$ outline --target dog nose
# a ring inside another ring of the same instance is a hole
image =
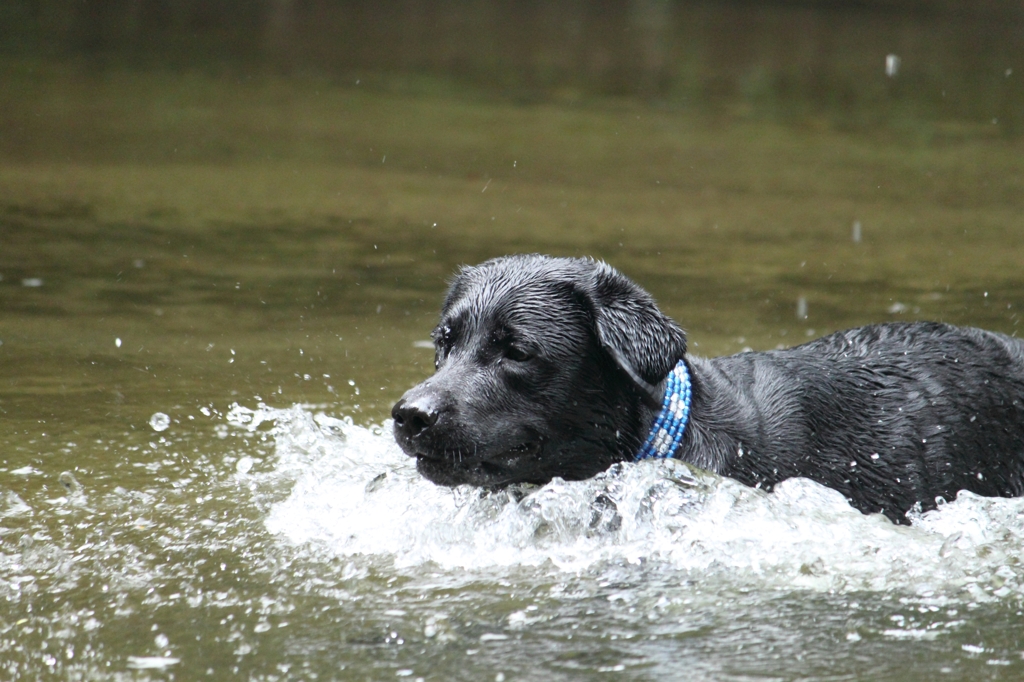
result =
[[[394,405],[392,412],[395,429],[408,439],[419,435],[437,422],[439,411],[432,402],[419,400],[409,401],[403,398]]]

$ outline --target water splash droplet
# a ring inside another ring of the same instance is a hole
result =
[[[159,432],[165,431],[170,425],[170,418],[167,414],[160,412],[156,412],[151,417],[149,421],[150,426],[152,427],[154,431]]]

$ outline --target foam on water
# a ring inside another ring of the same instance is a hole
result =
[[[523,487],[492,493],[469,488],[445,489],[423,479],[392,439],[389,426],[366,428],[302,408],[252,410],[236,406],[228,416],[234,425],[253,430],[267,427],[276,452],[274,473],[295,480],[288,497],[271,505],[265,526],[286,544],[339,557],[370,557],[384,560],[409,574],[427,565],[454,572],[531,566],[550,571],[590,572],[631,565],[679,572],[680,579],[713,580],[771,588],[851,592],[863,590],[912,592],[920,597],[975,602],[1021,597],[1024,572],[1018,560],[1024,549],[1024,499],[990,499],[964,493],[932,512],[912,514],[912,527],[894,525],[880,515],[863,515],[849,506],[841,494],[802,478],[786,481],[768,494],[672,460],[619,465],[590,480],[572,483],[556,479],[543,487]]]

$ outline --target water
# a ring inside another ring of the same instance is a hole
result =
[[[709,355],[791,345],[838,328],[886,320],[937,319],[1018,334],[1024,295],[1024,151],[1019,140],[986,119],[925,116],[890,126],[847,128],[841,121],[716,114],[630,99],[551,98],[530,106],[464,92],[373,89],[317,78],[84,69],[73,63],[2,62],[0,143],[0,679],[723,679],[848,680],[1019,679],[1024,673],[1023,502],[963,495],[901,527],[853,511],[837,494],[805,481],[789,481],[768,495],[674,462],[619,466],[592,480],[491,493],[438,488],[420,479],[390,438],[386,420],[393,401],[433,368],[428,336],[447,280],[459,265],[506,253],[533,251],[604,258],[640,282],[688,330],[694,352]],[[898,80],[921,63],[901,48]],[[996,57],[972,71],[1005,73]],[[883,50],[869,68],[885,80]]]
[[[1024,607],[1024,501],[960,497],[902,527],[851,509],[839,494],[805,480],[791,480],[768,495],[674,461],[621,465],[591,480],[493,492],[441,489],[421,479],[382,427],[362,427],[322,406],[299,405],[285,409],[238,405],[176,420],[168,429],[94,447],[116,449],[130,476],[92,471],[88,485],[63,486],[40,471],[6,472],[33,482],[22,495],[6,490],[1,511],[5,526],[0,582],[8,616],[0,631],[1,666],[7,678],[130,678],[129,670],[186,678],[298,679],[422,677],[436,679],[601,679],[610,672],[641,679],[744,679],[756,677],[835,679],[906,679],[909,665],[918,679],[1017,676],[1024,665],[1016,634],[997,625],[1016,621]]]

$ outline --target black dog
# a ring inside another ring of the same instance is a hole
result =
[[[998,333],[934,323],[879,324],[841,332],[787,350],[751,352],[708,360],[687,355],[684,331],[658,309],[650,294],[603,262],[535,256],[502,257],[461,271],[448,291],[434,336],[437,373],[408,392],[393,408],[395,438],[426,478],[443,485],[499,486],[514,482],[544,483],[557,476],[570,480],[586,479],[616,462],[636,460],[638,453],[673,456],[763,490],[790,477],[806,477],[842,492],[854,507],[866,513],[881,512],[900,524],[915,503],[934,509],[937,496],[952,500],[961,489],[989,496],[1017,496],[1024,493],[1024,342]],[[666,386],[678,394],[674,427],[660,415]],[[658,453],[644,444],[653,425],[676,434],[677,447],[663,432]],[[688,414],[679,409],[689,392]]]

